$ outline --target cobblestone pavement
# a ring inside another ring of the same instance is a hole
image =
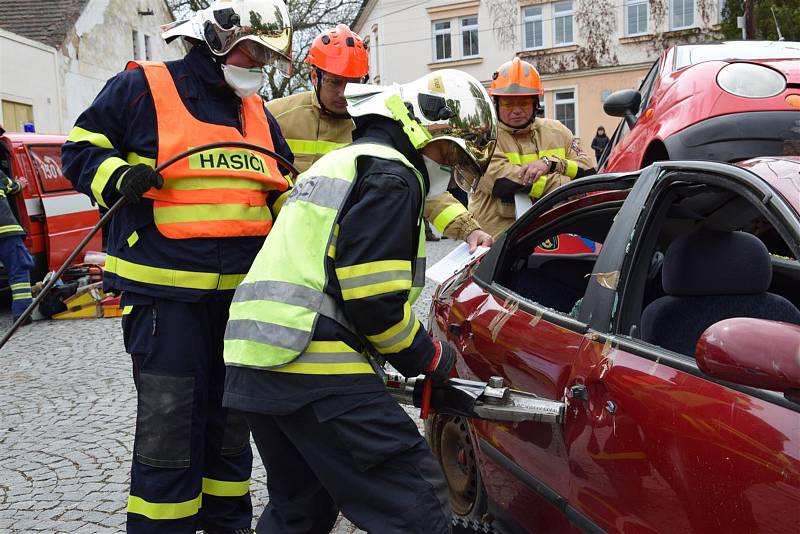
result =
[[[124,531],[130,460],[135,418],[135,394],[128,355],[124,352],[119,319],[87,320],[73,321],[41,321],[22,328],[0,352],[0,532],[106,533]],[[254,512],[258,517],[267,500],[266,476],[254,446],[256,456],[252,486]],[[427,244],[430,265],[451,250],[456,243],[450,239]],[[428,313],[432,290],[429,285],[414,307],[423,324]],[[341,517],[334,531],[339,534],[362,532]],[[11,324],[10,312],[6,307],[0,314],[0,331],[4,332]],[[417,422],[417,410],[409,410]]]

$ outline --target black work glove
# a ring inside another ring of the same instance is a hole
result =
[[[455,364],[456,352],[450,345],[439,341],[434,341],[435,352],[428,365],[425,372],[426,376],[431,378],[434,383],[441,383],[446,381],[450,378],[451,372]]]
[[[501,178],[496,180],[492,190],[492,196],[499,198],[504,202],[509,203],[514,203],[514,195],[519,192],[529,193],[531,189],[531,185],[525,186],[507,178]]]
[[[147,164],[140,163],[131,167],[123,173],[117,181],[116,187],[119,193],[131,203],[137,203],[146,192],[153,187],[160,190],[164,182],[163,177]]]

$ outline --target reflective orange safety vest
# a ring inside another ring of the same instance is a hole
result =
[[[256,236],[265,236],[272,228],[272,215],[266,204],[267,192],[271,190],[287,190],[288,183],[279,170],[274,159],[254,151],[236,148],[218,148],[201,152],[180,160],[163,170],[164,185],[161,190],[151,189],[143,196],[154,200],[154,220],[159,231],[166,237],[175,239]],[[261,98],[256,95],[242,99],[242,133],[234,127],[206,123],[193,117],[183,104],[172,77],[164,63],[154,62],[129,62],[128,69],[142,67],[155,104],[158,134],[157,165],[193,147],[216,142],[247,142],[275,150]],[[128,163],[141,162],[142,158],[136,158]]]

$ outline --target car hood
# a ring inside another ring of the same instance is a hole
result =
[[[782,73],[785,77],[788,83],[800,84],[800,61],[797,59],[779,59],[768,60],[751,60],[747,62],[755,63],[770,67]]]

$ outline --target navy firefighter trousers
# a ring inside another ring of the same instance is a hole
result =
[[[251,526],[252,510],[249,488],[252,459],[247,423],[242,413],[222,407],[225,368],[222,357],[224,332],[231,300],[194,303],[160,299],[125,292],[123,296],[123,330],[126,349],[131,355],[138,400],[136,429],[127,520],[127,533],[159,533],[192,534],[199,530],[216,533],[228,533]]]
[[[15,235],[11,236],[0,237],[0,260],[5,267],[12,296],[12,314],[15,319],[21,315],[32,302],[29,272],[34,266],[33,259],[24,244],[24,236]]]
[[[440,466],[409,416],[386,392],[333,395],[312,402],[288,415],[270,415],[248,412],[246,416],[266,470],[269,502],[259,520],[256,534],[321,534],[331,532],[340,510],[355,525],[371,534],[445,534],[450,532],[451,513],[446,486]]]

